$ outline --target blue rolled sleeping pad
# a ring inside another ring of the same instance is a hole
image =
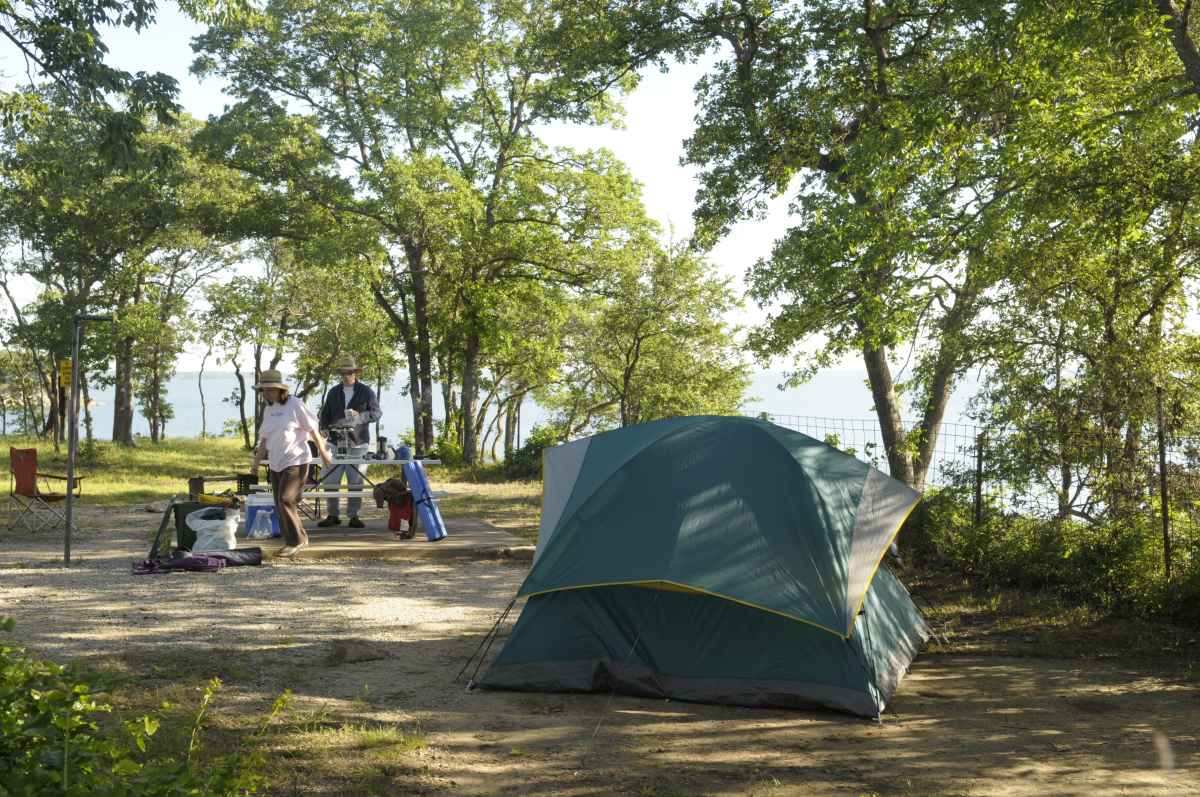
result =
[[[420,462],[415,460],[401,466],[413,496],[414,508],[426,533],[427,541],[434,542],[448,537],[445,525],[432,493],[428,479]],[[412,452],[410,447],[401,445],[394,449],[397,459],[412,459]]]

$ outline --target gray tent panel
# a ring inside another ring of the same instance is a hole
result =
[[[586,438],[546,449],[543,453],[543,508],[538,539],[533,561],[536,562],[551,539],[575,486],[592,438]]]
[[[902,483],[873,468],[868,471],[857,512],[852,537],[848,569],[844,627],[849,630],[864,599],[869,585],[892,539],[921,496]]]

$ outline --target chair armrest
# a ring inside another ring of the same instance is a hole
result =
[[[54,474],[49,474],[38,472],[37,471],[36,476],[39,477],[64,481],[66,481],[68,477]],[[76,481],[78,481],[83,477],[76,477]]]

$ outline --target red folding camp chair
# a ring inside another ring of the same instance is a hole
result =
[[[67,481],[65,476],[40,473],[37,469],[37,449],[10,449],[10,491],[9,502],[10,516],[14,510],[19,512],[11,521],[8,528],[13,529],[21,525],[33,532],[56,523],[63,524],[66,519],[56,505],[66,498],[66,494],[50,491],[50,480]],[[80,496],[82,477],[75,477],[75,496]],[[46,489],[38,487],[38,478],[44,482]]]

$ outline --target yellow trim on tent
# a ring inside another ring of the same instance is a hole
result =
[[[847,639],[851,638],[857,616],[861,611],[871,585],[884,557],[901,530],[904,524],[920,502],[922,497],[919,493],[893,532],[888,538],[887,543],[882,549],[881,553],[866,583],[866,587],[850,620],[850,624],[847,633],[842,636]]]
[[[620,586],[638,586],[669,591],[679,591],[700,594],[725,600],[782,617],[794,621],[812,626],[844,639],[849,639],[849,635],[812,621],[730,596],[667,580],[643,580],[641,581],[629,581],[607,582],[554,588],[530,593],[524,596],[528,598],[563,591]]]

